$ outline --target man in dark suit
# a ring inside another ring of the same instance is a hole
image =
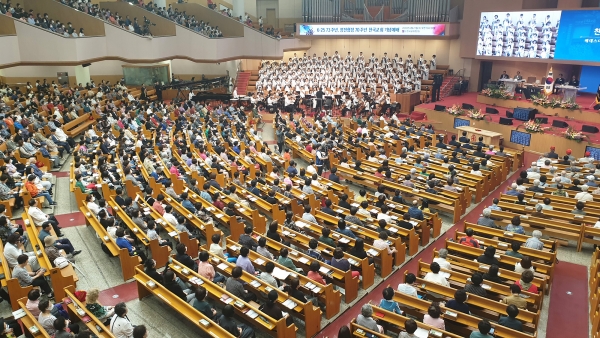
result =
[[[472,154],[475,156],[485,158],[486,156],[486,155],[482,150],[482,146],[477,146],[477,148],[475,152]]]
[[[337,217],[337,213],[331,209],[332,201],[329,199],[328,198],[325,202],[325,207],[322,207],[321,210],[323,212],[330,215]]]
[[[349,204],[347,200],[349,198],[347,194],[344,194],[340,196],[338,206],[339,204],[339,207],[350,210],[351,208],[350,202]]]
[[[478,142],[474,143],[475,146],[479,146],[483,147],[487,145],[483,142],[483,138],[481,135],[478,139]]]
[[[469,142],[469,138],[467,137],[467,133],[468,132],[464,131],[463,130],[462,135],[459,139],[460,142],[463,143],[467,143]]]
[[[569,84],[570,86],[579,87],[580,81],[576,79],[575,75],[573,75],[571,81],[570,79]]]
[[[563,74],[559,74],[559,76],[556,80],[554,85],[553,92],[555,94],[557,94],[559,90],[560,89],[556,87],[558,86],[561,86],[565,84],[565,79],[563,78]]]
[[[559,156],[555,151],[555,147],[553,146],[550,147],[550,153],[549,151],[546,155],[546,157],[553,159],[558,159],[559,157]]]
[[[529,187],[528,190],[534,192],[538,192],[542,193],[546,190],[543,188],[539,187],[540,181],[536,179],[536,180],[533,181],[533,186]]]
[[[443,149],[447,149],[447,147],[443,142],[443,136],[440,136],[438,139],[438,143],[437,141],[436,147]]]
[[[462,148],[467,149],[473,149],[473,147],[470,143],[469,145],[469,141],[467,138],[466,143],[465,141],[462,145]]]
[[[452,159],[451,157],[450,162],[456,163],[460,163],[460,159],[457,157],[458,153],[456,151],[452,153]]]
[[[456,141],[456,135],[452,135],[451,138],[451,142],[450,140],[449,145],[456,146],[454,147],[459,147],[461,145],[460,142]]]
[[[336,169],[335,167],[331,169],[330,174],[328,178],[331,181],[339,184],[340,183],[340,179],[339,178],[336,174],[337,172],[337,167]]]
[[[508,79],[510,78],[508,74],[505,72],[507,71],[503,71],[503,72],[500,77],[500,79]]]

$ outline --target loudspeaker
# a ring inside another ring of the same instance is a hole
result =
[[[513,118],[514,114],[513,112],[507,110],[506,113],[506,117],[509,118]]]
[[[582,125],[582,132],[594,133],[598,133],[600,131],[597,127],[588,125]]]
[[[540,124],[546,124],[548,123],[548,119],[547,117],[543,117],[541,118],[536,118],[537,122],[538,120]]]
[[[465,109],[474,109],[474,106],[470,104],[466,103],[462,103],[462,108]]]
[[[434,110],[437,111],[444,111],[446,110],[446,106],[442,105],[435,105]]]
[[[500,117],[500,119],[499,123],[503,125],[513,125],[513,120],[512,118],[508,118]]]
[[[569,126],[566,122],[558,120],[554,120],[552,124],[553,127],[562,128],[567,128]]]
[[[499,111],[497,109],[489,107],[486,107],[486,113],[491,114],[499,114]]]
[[[91,63],[86,63],[81,65],[83,66],[81,67],[87,67],[91,65]]]

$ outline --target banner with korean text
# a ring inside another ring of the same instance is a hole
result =
[[[298,24],[298,31],[300,36],[444,36],[446,33],[446,24],[358,24],[354,25],[350,24]]]

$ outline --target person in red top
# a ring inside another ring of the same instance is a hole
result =
[[[471,247],[479,248],[479,243],[477,239],[473,238],[474,233],[473,229],[470,228],[465,231],[466,236],[461,237],[458,242],[460,244]]]
[[[164,195],[160,194],[159,194],[156,199],[152,206],[156,211],[160,213],[161,216],[164,215],[165,211],[163,205],[162,207],[162,202],[164,199]]]
[[[223,210],[224,206],[225,208],[225,203],[222,201],[221,196],[219,193],[216,193],[215,196],[215,200],[212,204],[220,210]]]
[[[306,150],[307,151],[311,153],[312,153],[313,148],[312,147],[312,143],[309,142],[306,146],[305,148]]]
[[[532,284],[532,282],[534,278],[533,272],[530,270],[526,270],[522,272],[520,280],[515,282],[515,284],[522,288],[521,289],[521,290],[526,291],[533,293],[538,293],[538,288],[536,285]]]
[[[308,278],[323,285],[327,284],[319,272],[320,267],[320,263],[317,261],[313,261],[310,265],[310,270],[307,275]]]

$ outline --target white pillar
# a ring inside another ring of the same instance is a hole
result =
[[[154,3],[160,8],[167,7],[166,2],[166,0],[154,0],[153,3]]]
[[[77,83],[82,83],[80,84],[84,85],[89,82],[90,82],[90,76],[89,65],[88,67],[84,67],[80,65],[74,67],[75,69],[75,74]]]
[[[232,12],[233,18],[234,16],[237,20],[241,15],[243,19],[245,15],[245,1],[243,0],[232,0],[233,9]]]

